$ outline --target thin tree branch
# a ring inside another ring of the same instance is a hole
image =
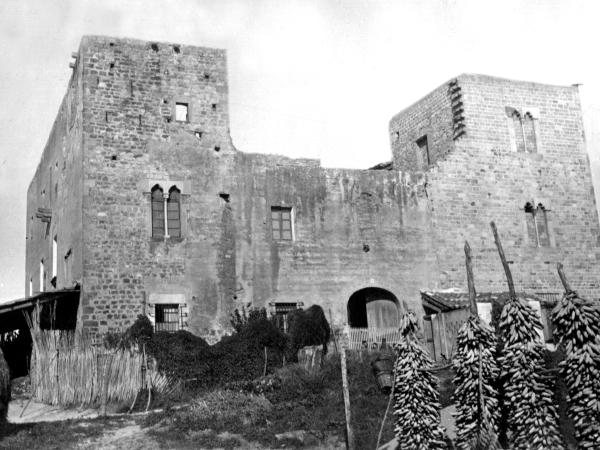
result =
[[[516,294],[513,280],[511,272],[503,250],[499,235],[496,226],[494,222],[490,222],[493,233],[496,246],[498,250],[499,254],[506,276],[509,290],[509,294],[511,298],[516,298]]]
[[[472,256],[471,249],[467,240],[465,244],[464,248],[466,264],[467,278],[469,297],[469,306],[471,315],[478,317],[478,312],[476,298],[476,292],[474,283],[474,279],[472,265]]]

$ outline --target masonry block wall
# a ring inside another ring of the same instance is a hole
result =
[[[463,113],[464,133],[453,141],[452,149],[426,172],[428,192],[440,270],[439,287],[465,286],[462,249],[465,239],[469,239],[474,255],[475,275],[479,290],[500,291],[506,288],[504,276],[494,244],[489,222],[496,221],[519,290],[531,292],[563,292],[555,269],[557,261],[563,262],[574,287],[583,294],[596,298],[599,294],[599,229],[589,165],[587,157],[577,88],[522,82],[478,75],[461,75],[454,81],[460,88]],[[428,100],[415,105],[394,118],[390,127],[391,132],[411,124],[393,149],[397,168],[404,169],[405,154],[415,152],[414,116],[424,115],[434,117],[432,110],[439,106]],[[547,223],[547,242],[538,242],[531,228],[532,214],[525,211],[527,203],[535,207],[543,205]],[[437,122],[431,133],[435,136],[451,131],[448,120]],[[435,91],[433,96],[450,98],[450,82]],[[447,103],[444,107],[448,117],[453,114]],[[514,110],[518,110],[519,118],[510,117]]]
[[[27,194],[25,292],[27,296],[48,290],[73,287],[82,280],[82,257],[83,253],[82,236],[82,199],[81,194],[83,181],[82,148],[81,68],[77,67],[73,72],[67,91],[63,99],[35,174],[29,186]],[[53,244],[57,248],[53,252]]]
[[[392,119],[390,129],[395,171],[324,169],[317,160],[238,152],[229,138],[228,99],[225,51],[213,49],[103,37],[83,38],[70,86],[28,194],[27,286],[39,279],[40,260],[52,259],[53,237],[57,237],[59,261],[73,259],[72,268],[59,265],[56,288],[70,287],[73,279],[81,284],[79,326],[95,334],[126,329],[140,313],[156,320],[160,307],[176,304],[182,327],[213,341],[229,329],[229,313],[241,305],[268,306],[271,302],[321,304],[336,326],[347,325],[349,298],[366,288],[385,289],[420,313],[420,291],[452,287],[465,290],[463,244],[468,237],[475,254],[475,276],[480,290],[505,291],[504,278],[491,237],[488,221],[496,219],[519,289],[534,292],[560,291],[554,265],[562,260],[574,285],[586,295],[598,296],[597,273],[599,227],[585,151],[576,89],[464,75],[445,84]],[[278,239],[272,216],[281,210],[290,212],[293,239]],[[171,192],[177,192],[179,208],[173,231],[169,213]],[[51,218],[50,226],[35,217],[39,209]],[[166,225],[161,233],[155,232],[156,220]],[[534,223],[532,210],[542,204]]]

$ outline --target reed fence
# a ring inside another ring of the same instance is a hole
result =
[[[397,328],[347,328],[346,332],[348,339],[348,350],[379,350],[384,344],[387,346],[391,346],[400,342],[401,338],[401,334]]]
[[[30,371],[32,394],[35,399],[53,405],[69,406],[76,405],[84,406],[97,404],[102,400],[113,402],[129,401],[134,398],[141,388],[151,387],[158,392],[166,392],[171,384],[165,375],[157,371],[152,361],[148,361],[144,353],[134,349],[107,350],[94,344],[81,333],[71,331],[31,329],[33,344]],[[101,399],[104,390],[107,399]]]

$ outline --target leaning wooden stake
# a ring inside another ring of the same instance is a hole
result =
[[[501,261],[506,275],[509,292],[511,298],[516,298],[516,295],[512,275],[507,261],[504,253],[498,232],[495,223],[492,221],[490,224],[492,229],[496,246],[498,250]]]
[[[468,242],[466,240],[464,247],[466,267],[469,298],[469,304],[470,312],[473,316],[478,317],[478,312],[476,298],[476,292],[474,282],[473,270],[472,265],[472,254],[471,249]]]
[[[347,450],[355,450],[353,430],[351,424],[351,418],[350,401],[347,374],[346,353],[346,349],[342,347],[340,354],[341,360],[342,382],[344,402],[346,423],[347,435]]]
[[[566,294],[569,294],[574,292],[569,283],[564,272],[563,266],[561,262],[557,263],[557,269],[559,277],[563,285]]]
[[[545,365],[544,356],[545,348],[539,336],[542,326],[540,319],[535,310],[516,296],[513,279],[503,251],[495,224],[491,222],[494,237],[506,276],[509,290],[509,296],[502,311],[498,325],[503,339],[500,362],[501,375],[504,391],[503,399],[507,425],[510,432],[511,448],[526,448],[537,450],[550,448],[556,450],[563,449],[564,445],[558,427],[558,414],[552,399],[553,381],[543,374]]]

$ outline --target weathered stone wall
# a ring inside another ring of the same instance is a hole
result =
[[[36,281],[40,258],[48,258],[53,235],[58,234],[60,256],[68,244],[74,256],[73,278],[83,281],[79,325],[97,334],[129,326],[139,313],[153,317],[155,304],[179,303],[186,329],[213,340],[229,328],[229,312],[243,305],[267,306],[269,302],[303,302],[305,306],[317,303],[333,316],[334,326],[346,324],[348,299],[357,291],[370,287],[385,289],[420,313],[420,291],[452,287],[465,288],[463,245],[468,238],[474,251],[477,286],[480,290],[505,290],[504,277],[493,243],[488,221],[496,219],[520,291],[559,292],[554,263],[563,261],[575,287],[587,295],[598,296],[597,271],[599,229],[584,143],[576,89],[464,75],[436,90],[392,119],[389,128],[396,171],[323,169],[318,161],[238,152],[231,143],[228,127],[226,60],[224,50],[99,37],[85,37],[81,45],[72,89],[68,92],[28,195],[28,215],[35,218],[28,226],[27,277]],[[152,238],[150,189],[158,183],[166,193],[174,185],[181,191],[181,238]],[[505,107],[535,111],[538,141],[536,153],[516,153]],[[524,203],[546,206],[551,247],[538,247],[529,239]],[[274,241],[271,226],[271,206],[293,208],[294,241]],[[53,218],[48,238],[35,213],[39,206],[52,208]],[[189,121],[176,121],[175,103],[188,104]],[[429,165],[416,142],[427,135]],[[57,175],[59,180],[54,198],[50,192]],[[59,287],[67,285],[59,269]]]
[[[517,289],[532,292],[562,292],[556,272],[556,262],[563,262],[575,288],[585,295],[596,297],[600,296],[598,264],[600,254],[598,241],[599,229],[589,166],[584,144],[583,131],[577,88],[552,86],[473,75],[463,75],[457,78],[462,92],[466,134],[454,142],[454,149],[426,173],[428,196],[433,213],[433,226],[435,230],[436,254],[441,271],[439,281],[441,287],[466,287],[462,249],[465,239],[469,239],[474,255],[475,275],[479,290],[497,291],[505,289],[504,275],[494,245],[489,222],[496,220],[508,259],[511,260]],[[537,133],[537,148],[535,152],[517,152],[506,107],[516,108],[522,112],[533,111]],[[546,210],[551,246],[538,246],[528,233],[524,207],[527,202],[543,204]],[[395,161],[402,161],[399,151],[395,149]],[[408,109],[406,116],[408,122],[415,113]],[[402,114],[394,119],[403,123]],[[418,110],[425,106],[420,104],[414,107]]]
[[[81,194],[83,178],[82,174],[81,91],[81,65],[77,64],[75,68],[43,152],[35,174],[29,186],[27,194],[25,291],[26,295],[30,295],[30,279],[33,294],[40,292],[40,262],[44,260],[45,290],[51,290],[71,287],[82,280],[82,199]],[[56,288],[51,285],[52,273],[52,243],[55,236],[57,240]],[[39,207],[51,210],[51,220],[49,225],[36,216]]]

